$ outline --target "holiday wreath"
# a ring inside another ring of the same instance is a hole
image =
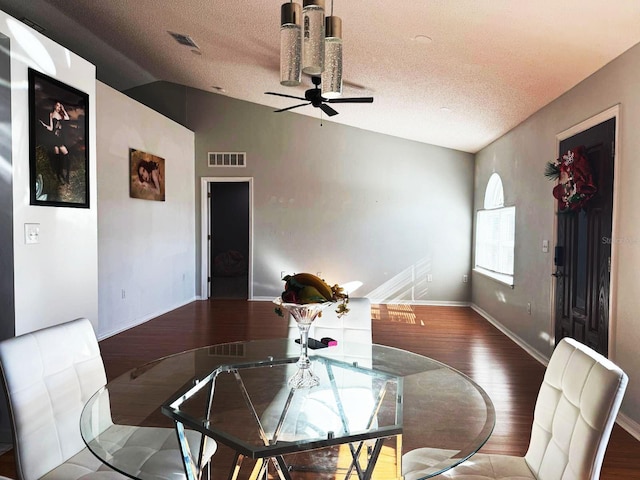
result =
[[[553,196],[559,201],[559,211],[578,211],[584,207],[597,191],[593,178],[590,165],[585,153],[585,146],[579,146],[569,151],[553,162],[547,162],[545,169],[545,176],[552,180],[558,180],[558,184],[553,188]]]

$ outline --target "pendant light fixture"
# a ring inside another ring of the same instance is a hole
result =
[[[325,50],[324,69],[321,76],[322,96],[326,98],[336,98],[342,96],[342,23],[341,18],[333,15],[333,0],[331,6],[331,15],[326,17],[325,34]]]
[[[319,75],[323,72],[324,60],[325,33],[324,0],[303,0],[302,19],[303,17],[303,38],[302,43],[303,47],[302,60],[302,71],[307,74],[312,75]]]
[[[300,21],[301,16],[300,5],[292,1],[285,3],[281,6],[280,48],[280,83],[284,86],[298,86],[301,82],[302,44],[302,39]]]

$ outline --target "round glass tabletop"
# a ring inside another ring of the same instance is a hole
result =
[[[151,479],[155,468],[162,468],[166,478],[185,476],[185,452],[179,449],[178,437],[185,439],[191,454],[187,478],[197,478],[199,453],[206,459],[214,452],[210,478],[230,478],[230,471],[237,470],[237,478],[246,478],[261,460],[290,479],[313,470],[316,479],[333,478],[350,470],[364,479],[367,468],[385,472],[383,478],[425,479],[451,468],[474,454],[489,438],[496,420],[493,404],[483,389],[462,373],[438,361],[400,349],[376,344],[356,344],[337,349],[331,347],[310,351],[312,367],[320,379],[320,385],[309,389],[290,389],[286,380],[295,372],[300,346],[288,338],[222,344],[187,351],[157,360],[130,371],[109,383],[88,401],[81,416],[81,434],[89,449],[104,463],[131,478]],[[354,460],[366,457],[356,466]],[[242,458],[253,459],[243,464]]]

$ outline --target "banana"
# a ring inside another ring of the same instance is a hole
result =
[[[323,295],[319,293],[315,287],[307,285],[300,290],[299,297],[299,302],[302,304],[318,303],[322,303],[326,301]]]
[[[296,282],[302,285],[311,286],[315,288],[326,300],[331,301],[333,300],[333,292],[330,286],[323,280],[317,276],[309,273],[301,273],[293,275],[292,279]]]

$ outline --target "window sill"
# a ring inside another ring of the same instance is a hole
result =
[[[489,278],[497,282],[507,286],[513,289],[514,287],[514,280],[512,276],[501,274],[480,268],[476,267],[472,271],[481,275]]]

